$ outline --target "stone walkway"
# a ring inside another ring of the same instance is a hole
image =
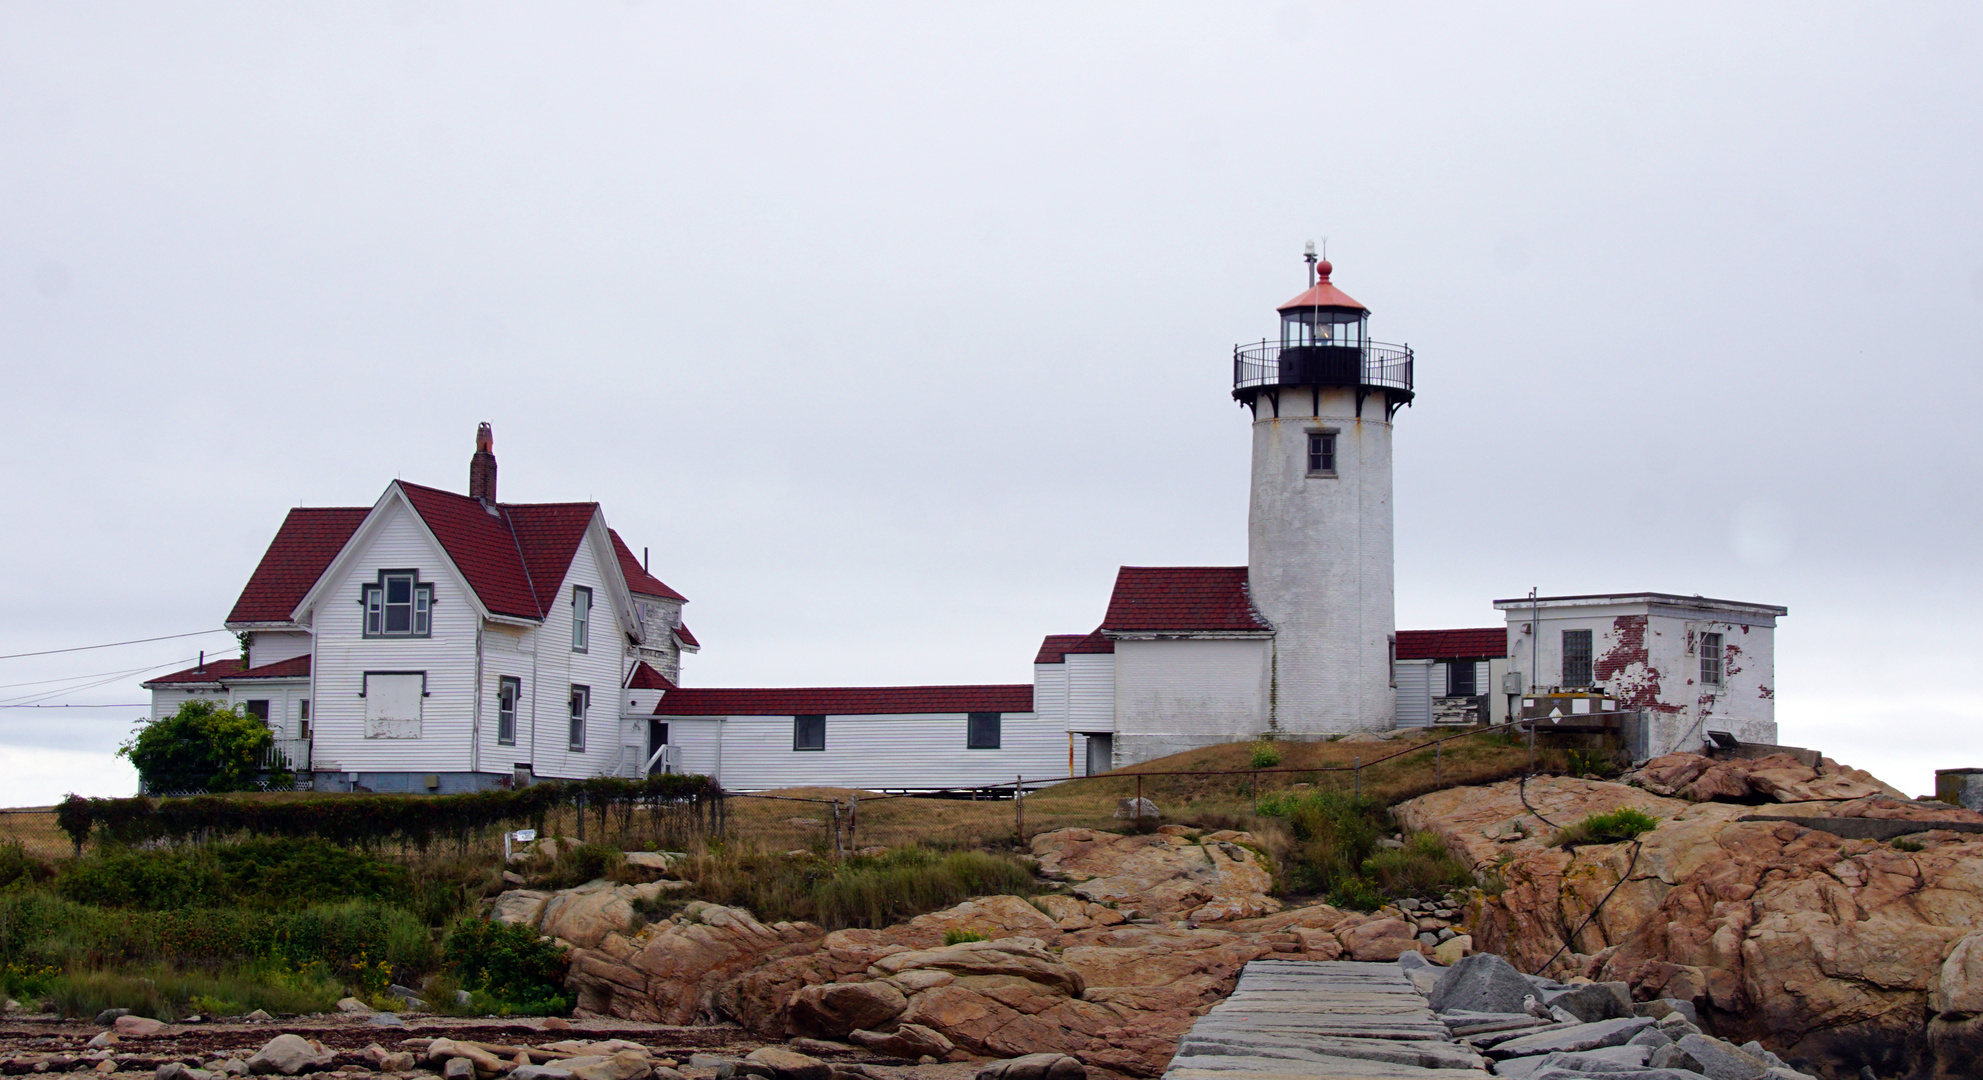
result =
[[[1455,1041],[1396,963],[1379,963],[1260,960],[1246,964],[1233,994],[1197,1021],[1181,1041],[1163,1080],[1489,1080],[1486,1059]]]

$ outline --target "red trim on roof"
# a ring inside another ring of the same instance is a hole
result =
[[[676,637],[680,640],[682,644],[691,648],[700,648],[699,642],[684,623],[677,626],[674,632]]]
[[[469,586],[492,614],[541,620],[552,605],[587,526],[598,511],[597,503],[496,504],[493,513],[478,499],[398,480],[409,501],[468,581]]]
[[[1120,569],[1101,630],[1110,632],[1127,631],[1272,631],[1272,627],[1254,610],[1247,591],[1248,567],[1124,567]]]
[[[622,573],[631,591],[636,594],[654,596],[686,602],[686,598],[648,573],[616,531],[609,528],[608,532]]]
[[[1330,280],[1332,265],[1325,260],[1318,265],[1318,282],[1302,294],[1279,307],[1278,311],[1309,307],[1337,307],[1368,311],[1366,307],[1335,287]]]
[[[1444,630],[1401,630],[1397,632],[1397,658],[1401,660],[1414,659],[1463,659],[1502,658],[1508,656],[1506,627],[1485,627]]]
[[[368,507],[298,507],[289,511],[226,620],[228,624],[290,622],[296,607],[370,512]]]
[[[665,717],[708,716],[789,716],[809,714],[859,715],[922,713],[958,714],[976,711],[1014,713],[1032,712],[1033,687],[1029,684],[1001,685],[811,688],[684,688],[667,691],[653,713]]]
[[[311,673],[311,656],[303,655],[244,670],[238,658],[214,659],[203,665],[166,675],[140,684],[146,688],[162,685],[229,683],[260,679],[306,678]]]
[[[1114,653],[1115,644],[1098,630],[1085,634],[1061,635],[1047,635],[1035,659],[1034,663],[1061,663],[1068,654],[1095,654]]]
[[[670,691],[677,690],[676,685],[644,661],[637,663],[627,685],[628,689]]]

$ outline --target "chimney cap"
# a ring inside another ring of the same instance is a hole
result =
[[[484,421],[479,423],[475,438],[475,447],[477,452],[493,452],[493,430],[490,422]]]

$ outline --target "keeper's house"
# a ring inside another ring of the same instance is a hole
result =
[[[686,598],[650,574],[593,503],[504,503],[497,500],[493,435],[485,423],[477,434],[467,496],[395,480],[372,507],[292,508],[225,622],[245,641],[241,657],[216,658],[146,683],[157,719],[194,697],[219,700],[265,720],[276,738],[267,765],[287,767],[316,789],[452,793],[551,778],[685,771],[710,775],[734,789],[824,784],[881,788],[965,787],[1012,781],[1014,775],[1065,775],[1067,735],[1035,718],[1028,685],[767,690],[679,689],[682,654],[699,646],[681,619]]]

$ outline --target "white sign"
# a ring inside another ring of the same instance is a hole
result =
[[[521,842],[534,842],[537,838],[537,833],[535,829],[517,830],[513,835],[516,841]]]

